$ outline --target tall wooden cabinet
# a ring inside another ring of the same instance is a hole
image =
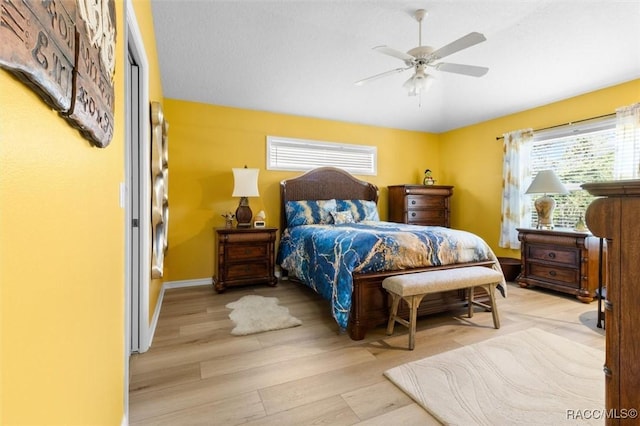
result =
[[[450,227],[450,198],[453,193],[453,186],[431,185],[394,185],[388,187],[389,195],[389,221],[394,222],[418,225],[439,226]]]
[[[640,410],[640,240],[640,179],[586,184],[582,185],[590,194],[602,197],[592,202],[586,213],[587,225],[593,234],[607,239],[608,253],[608,274],[605,307],[605,317],[606,349],[604,370],[605,376],[605,401],[607,410],[611,410],[616,415],[607,417],[606,425],[629,424],[638,424],[638,418],[629,418],[628,414],[631,409]]]

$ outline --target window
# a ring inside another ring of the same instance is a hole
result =
[[[584,217],[587,207],[594,198],[579,186],[584,183],[609,180],[614,180],[616,141],[616,122],[614,116],[603,119],[595,119],[575,125],[569,125],[543,131],[535,132],[531,148],[530,161],[529,165],[532,177],[542,170],[553,169],[570,193],[566,195],[552,195],[556,202],[556,208],[554,214],[554,223],[556,227],[573,228],[579,219]],[[533,203],[537,196],[533,195],[531,199],[531,223],[537,223],[537,217]]]
[[[377,175],[377,148],[372,146],[356,145],[279,137],[267,136],[267,170],[305,171],[316,167],[329,166],[338,167],[354,174],[365,175]]]

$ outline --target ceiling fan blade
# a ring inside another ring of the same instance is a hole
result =
[[[381,73],[355,82],[354,84],[358,86],[361,86],[369,82],[386,76],[389,75],[402,72],[407,70],[413,68],[413,66],[407,66],[409,67],[402,68],[398,68]]]
[[[395,57],[402,60],[406,62],[412,62],[416,58],[408,54],[389,47],[384,45],[382,46],[378,46],[373,48],[373,50],[391,56]]]
[[[476,32],[472,32],[448,44],[433,52],[432,52],[430,56],[431,60],[437,60],[445,57],[459,51],[477,44],[487,40],[483,34]]]
[[[442,71],[460,74],[476,77],[480,77],[485,75],[489,69],[486,67],[459,64],[451,63],[439,63],[432,66],[437,70]]]

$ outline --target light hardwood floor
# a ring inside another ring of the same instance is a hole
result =
[[[364,341],[353,341],[345,334],[340,334],[330,314],[328,302],[299,285],[285,281],[276,287],[256,286],[230,289],[217,295],[210,286],[175,289],[166,292],[152,346],[149,352],[132,356],[130,368],[130,425],[305,425],[316,424],[339,425],[424,425],[439,424],[434,419],[383,376],[384,371],[400,364],[529,327],[538,327],[592,347],[604,349],[604,330],[596,328],[597,303],[583,304],[573,297],[541,289],[522,289],[510,282],[507,298],[497,297],[502,329],[493,329],[491,314],[478,311],[470,321],[462,310],[419,319],[415,351],[407,351],[408,329],[397,325],[393,337],[386,336],[384,325],[370,331]],[[304,323],[299,327],[240,337],[229,335],[233,327],[226,304],[248,294],[274,296]]]

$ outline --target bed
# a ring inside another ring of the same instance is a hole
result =
[[[360,180],[339,168],[321,167],[281,182],[280,241],[278,249],[278,260],[283,276],[306,285],[331,302],[332,314],[340,329],[347,331],[352,339],[359,340],[364,338],[368,329],[384,324],[388,321],[389,298],[381,283],[388,276],[431,270],[455,268],[481,265],[501,270],[497,259],[486,243],[473,234],[446,228],[399,224],[379,221],[377,214],[378,188],[373,184]],[[466,306],[464,289],[434,294],[425,298],[420,306],[419,315],[441,312]],[[435,252],[436,247],[461,245],[474,244],[464,254]],[[429,255],[420,256],[401,246],[404,240],[412,241],[411,245],[428,247]],[[321,221],[299,221],[295,209],[303,210],[307,216],[323,217]],[[486,303],[489,298],[481,291],[476,297]],[[464,243],[449,242],[449,238],[461,237]],[[383,246],[392,240],[393,249]],[[506,289],[503,281],[501,289],[502,295]],[[415,260],[416,255],[425,261]],[[389,255],[390,249],[395,255]]]

